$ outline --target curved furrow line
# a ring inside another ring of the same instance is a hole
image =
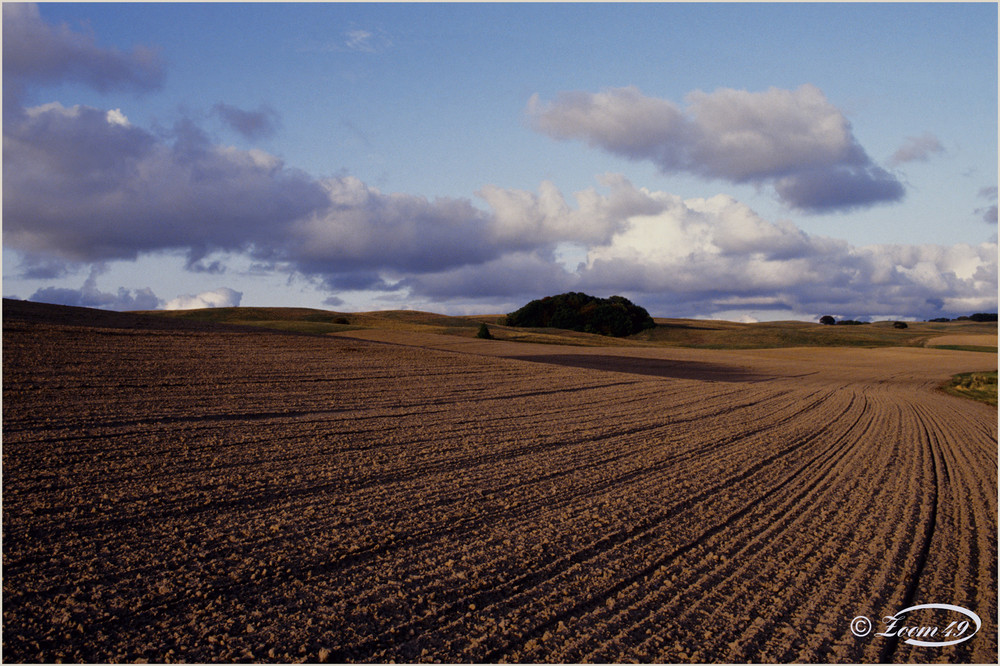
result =
[[[987,472],[981,461],[974,461],[963,455],[965,438],[964,428],[948,428],[931,404],[924,403],[913,406],[928,429],[936,448],[939,468],[944,470],[939,480],[940,496],[936,536],[937,540],[929,553],[922,577],[916,584],[918,602],[938,601],[961,606],[994,617],[996,608],[996,551],[994,538],[996,534],[995,507],[996,496],[973,496],[974,484],[969,482],[979,476],[995,477],[993,470]],[[964,643],[949,649],[956,659],[967,661],[973,659],[973,654],[996,654],[996,643],[986,634],[979,640]],[[897,649],[896,660],[911,660],[921,654],[919,649],[900,644]],[[982,521],[981,514],[992,526],[984,533],[977,524]],[[985,567],[980,558],[982,544],[989,555]],[[980,514],[981,507],[991,507],[987,512]]]
[[[974,607],[983,611],[981,615],[995,617],[997,610],[997,492],[996,447],[985,452],[972,444],[976,441],[973,428],[960,428],[954,434],[949,427],[953,422],[943,416],[938,425],[938,431],[948,438],[948,446],[943,450],[956,460],[950,467],[957,470],[963,492],[957,498],[958,509],[967,522],[956,529],[955,539],[961,540],[968,550],[968,577],[964,582],[964,593]],[[997,650],[995,631],[991,641],[977,641],[968,643],[973,648],[976,661],[987,661]],[[991,418],[981,427],[991,431],[991,441],[996,442],[996,420]]]
[[[924,476],[925,482],[920,514],[914,530],[913,547],[906,557],[907,567],[906,584],[899,600],[893,607],[900,609],[911,607],[914,603],[918,589],[931,549],[939,512],[939,497],[942,486],[943,467],[939,461],[939,455],[935,440],[926,423],[922,418],[918,408],[910,403],[909,408],[913,413],[920,430],[920,443],[924,469],[928,471]],[[893,636],[885,641],[879,653],[879,663],[891,663],[899,646],[899,636]]]
[[[725,560],[744,563],[726,574],[722,580],[713,580],[713,592],[689,607],[692,612],[702,605],[709,605],[728,594],[738,592],[740,579],[751,576],[763,581],[780,579],[784,572],[792,572],[796,580],[812,585],[816,578],[836,567],[836,555],[824,549],[818,552],[801,551],[790,560],[780,545],[788,540],[788,535],[816,534],[827,531],[829,519],[816,508],[836,506],[850,515],[852,507],[861,503],[857,493],[846,491],[842,481],[852,461],[865,455],[856,443],[870,432],[875,422],[872,407],[862,394],[859,414],[841,433],[831,434],[832,442],[798,476],[798,483],[792,484],[771,505],[762,505],[759,511],[746,517],[742,523],[745,527],[732,526],[738,534],[750,534],[748,541],[733,539]],[[771,625],[764,623],[732,637],[728,658],[739,661],[746,652],[733,652],[732,645],[743,646],[755,643],[760,635],[773,631]],[[792,617],[801,606],[798,601],[790,607],[775,606],[773,600],[768,608],[773,619]],[[726,552],[721,545],[718,550]]]
[[[872,400],[865,427],[845,434],[849,441],[848,453],[829,472],[826,496],[811,498],[804,527],[793,534],[813,534],[812,542],[823,545],[815,553],[805,552],[792,563],[780,554],[782,549],[795,549],[797,540],[788,533],[775,541],[773,554],[763,553],[764,561],[760,577],[787,580],[789,584],[778,584],[779,596],[773,601],[757,600],[753,605],[768,608],[768,617],[778,624],[758,623],[734,641],[738,649],[727,653],[726,658],[740,661],[753,652],[774,660],[801,661],[830,660],[834,654],[855,652],[858,644],[848,635],[844,612],[858,614],[857,603],[868,603],[870,593],[852,594],[852,590],[864,590],[884,567],[882,556],[870,546],[878,542],[879,521],[856,519],[874,513],[874,509],[895,498],[891,490],[896,456],[889,455],[873,460],[870,442],[878,441],[882,409],[877,400]],[[784,656],[774,651],[787,641],[789,632],[794,632],[793,645],[784,647]],[[871,553],[844,563],[844,553],[861,553]],[[867,478],[873,470],[880,474],[878,478]]]
[[[686,577],[684,594],[673,593],[673,599],[659,599],[665,592],[654,587],[652,598],[644,598],[635,605],[647,607],[683,607],[682,611],[671,615],[672,622],[682,625],[700,614],[702,608],[720,605],[732,591],[733,587],[741,588],[748,575],[768,579],[767,572],[760,573],[760,565],[754,559],[757,553],[769,548],[775,536],[805,526],[814,516],[808,509],[816,504],[814,499],[832,483],[831,474],[845,448],[851,447],[852,442],[844,442],[868,412],[866,405],[861,405],[858,415],[842,434],[837,435],[832,443],[792,476],[786,492],[772,492],[752,511],[731,525],[732,530],[750,534],[749,539],[731,540],[720,536],[711,540],[720,544],[715,547],[707,540],[704,547],[706,557],[701,558],[693,553],[688,558],[695,560],[687,566],[700,570],[694,577]],[[630,639],[640,639],[648,624],[657,624],[660,620],[654,614],[635,623],[631,629],[615,630],[613,622],[608,632],[616,642],[628,643]],[[640,640],[640,651],[646,649],[647,656],[653,652]],[[739,525],[765,524],[763,530]],[[780,566],[794,568],[794,564],[783,560]],[[603,653],[615,652],[606,645]],[[580,659],[590,659],[593,655],[581,655]],[[713,639],[718,638],[718,632],[713,632]]]
[[[582,558],[578,555],[569,559],[570,564],[570,568],[574,568],[579,569],[581,562],[585,561],[589,557],[601,555],[602,549],[598,548],[591,555],[585,554],[587,556]],[[547,578],[545,572],[538,572],[530,577],[536,580],[543,580]],[[529,594],[532,590],[532,585],[526,586],[526,590]],[[471,602],[475,604],[475,601]],[[515,581],[516,583],[520,581]],[[640,531],[636,533],[642,532]]]
[[[578,616],[596,608],[618,593],[632,586],[664,565],[698,546],[753,509],[755,505],[749,504],[729,515],[721,522],[665,555],[659,549],[653,552],[652,560],[636,573],[620,580],[594,597],[586,599],[561,612],[554,614],[552,618],[536,627],[530,636],[522,639],[525,643],[535,640],[554,627],[561,621],[565,622],[569,617]],[[718,497],[716,490],[723,487],[732,488],[791,451],[800,447],[807,441],[815,437],[815,433],[803,440],[797,441],[790,447],[758,463],[742,473],[680,504],[674,513],[680,513],[705,500]],[[784,481],[774,489],[779,490],[781,486],[792,482],[803,467],[788,474]],[[833,419],[820,430],[825,430],[837,419]]]
[[[854,448],[852,450],[856,452],[855,458],[862,459],[864,456],[866,447],[858,447],[853,445],[862,437],[868,438],[872,435],[868,429],[874,424],[874,419],[869,414],[868,423],[864,430],[858,429],[851,433],[853,441],[851,443]],[[785,568],[789,568],[791,563],[787,562],[787,558],[782,559],[779,552],[772,555],[768,555],[764,561],[778,562],[780,565],[777,569]],[[717,653],[712,656],[705,657],[705,653],[701,653],[700,657],[696,655],[696,659],[704,659],[715,660],[720,658],[720,655]],[[733,552],[726,553],[731,556],[726,558],[726,562],[739,561],[739,558],[735,556]],[[779,661],[791,659],[800,661],[806,658],[801,655],[796,659],[789,657],[782,659],[778,659],[772,656],[771,659]],[[661,660],[675,660],[676,654],[672,657],[662,654],[656,659]],[[775,617],[788,617],[787,612],[779,609],[775,614]],[[849,466],[841,466],[840,476],[844,476],[848,474]],[[789,640],[786,636],[777,633],[773,636],[775,640]],[[756,628],[761,632],[766,632],[770,631],[765,624],[761,624]],[[731,654],[726,658],[738,661],[742,660],[739,654],[733,655]],[[883,478],[888,466],[881,465],[875,468],[883,471]],[[662,607],[667,603],[651,602],[651,606]],[[766,580],[769,574],[766,570],[759,576]],[[850,492],[848,495],[848,501],[852,501],[856,498]],[[759,602],[755,603],[748,603],[749,607],[760,606]],[[863,575],[857,575],[854,580],[859,581],[863,579]],[[815,506],[821,502],[809,501],[810,506]],[[715,590],[724,595],[719,588],[712,588]],[[812,514],[806,514],[806,518],[811,519]],[[656,623],[658,619],[654,618],[649,621]],[[824,565],[820,564],[818,568],[822,571]],[[851,523],[838,523],[842,525],[848,525]],[[873,487],[880,488],[879,484]],[[791,568],[794,572],[795,569],[793,565]],[[884,478],[879,480],[879,482],[885,480]],[[728,567],[732,570],[732,564]],[[743,604],[736,604],[742,607]],[[643,658],[641,654],[638,658]],[[763,607],[767,607],[766,603]],[[771,572],[772,574],[778,572]],[[652,637],[650,640],[653,641]]]
[[[829,586],[813,585],[813,591],[788,624],[793,627],[812,621],[827,628],[826,632],[816,632],[817,641],[812,652],[805,652],[806,642],[791,645],[776,657],[780,662],[835,658],[839,661],[872,661],[874,652],[865,656],[866,644],[850,633],[848,623],[851,618],[876,606],[879,592],[895,585],[894,553],[902,549],[907,536],[886,528],[885,508],[898,502],[900,492],[896,488],[899,477],[910,478],[917,469],[917,459],[910,454],[910,446],[900,443],[899,434],[905,431],[902,412],[892,400],[873,400],[878,430],[866,432],[864,439],[858,438],[852,451],[856,452],[854,460],[845,461],[841,494],[846,494],[846,502],[832,497],[828,504],[837,507],[830,513],[824,513],[829,533],[821,540],[832,560]],[[848,483],[853,478],[859,481],[855,486]],[[856,490],[860,487],[866,488],[864,494]]]

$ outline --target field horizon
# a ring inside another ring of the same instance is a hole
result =
[[[745,323],[708,319],[653,317],[657,327],[623,339],[562,329],[509,327],[504,324],[506,314],[447,315],[415,310],[393,310],[353,312],[291,307],[233,307],[164,311],[139,311],[135,314],[244,325],[317,334],[338,333],[370,329],[437,333],[474,338],[481,323],[488,323],[494,336],[501,340],[587,346],[656,346],[719,349],[771,348],[797,346],[837,347],[927,346],[933,338],[948,336],[981,336],[965,345],[981,351],[996,351],[997,322],[954,321],[948,322],[907,322],[907,329],[894,328],[895,320],[878,321],[859,326],[829,325],[797,320]]]
[[[618,339],[489,325],[498,339],[476,339],[479,319],[406,312],[349,314],[262,309],[210,313],[216,321],[181,315],[121,313],[5,300],[3,311],[3,653],[6,662],[230,662],[787,663],[994,663],[997,658],[997,408],[938,390],[954,375],[997,371],[996,353],[981,352],[997,325],[911,327],[837,327],[856,338],[814,337],[812,345],[764,346],[809,338],[801,326],[761,328],[672,321],[648,339]],[[927,648],[891,635],[882,618],[910,609],[906,621],[961,630],[962,641]],[[948,604],[982,620],[974,627],[962,613],[911,610],[923,604]],[[755,337],[750,348],[733,342],[736,335]],[[874,631],[859,631],[859,617],[871,621]]]

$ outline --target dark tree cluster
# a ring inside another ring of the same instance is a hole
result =
[[[559,328],[618,337],[625,337],[656,326],[651,317],[645,309],[620,296],[614,296],[604,299],[577,292],[569,292],[532,301],[518,310],[507,315],[506,325],[520,327],[544,327]]]
[[[998,321],[998,313],[977,313],[970,316],[962,316],[952,319],[945,317],[934,318],[929,320],[930,322],[941,323],[956,321],[990,322],[994,322]]]
[[[845,319],[837,321],[833,316],[825,315],[819,319],[821,324],[828,325],[860,325],[867,324],[870,322],[858,321],[860,320]]]

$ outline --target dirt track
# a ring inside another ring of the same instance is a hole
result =
[[[363,341],[265,333],[70,327],[19,321],[5,311],[3,345],[3,648],[5,661],[87,660],[441,661],[996,661],[997,412],[933,389],[952,373],[996,368],[995,355],[930,349],[709,351],[583,349],[475,342],[452,352]],[[880,618],[913,604],[954,604],[977,612],[985,624],[973,639],[948,648],[920,648],[849,630],[853,616]]]

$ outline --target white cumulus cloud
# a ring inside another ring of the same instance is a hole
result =
[[[163,309],[168,310],[180,310],[225,307],[238,307],[242,298],[242,293],[227,287],[221,287],[216,289],[199,293],[195,295],[183,295],[166,302]]]
[[[583,291],[604,296],[620,293],[662,316],[710,316],[740,308],[788,314],[791,319],[806,313],[837,313],[851,318],[905,315],[915,317],[954,316],[997,308],[997,243],[942,245],[889,245],[853,246],[845,240],[810,234],[788,220],[769,221],[729,195],[686,199],[671,193],[637,188],[623,179],[608,194],[593,193],[592,210],[606,211],[613,208],[612,201],[629,202],[618,210],[603,239],[595,237],[579,246],[586,249],[584,265],[575,271],[565,270],[556,251],[541,245],[502,254],[487,262],[409,276],[402,283],[413,295],[433,300],[480,299],[509,303],[566,291]],[[531,196],[513,196],[520,206],[547,208]],[[558,215],[566,214],[560,205],[547,206]]]

